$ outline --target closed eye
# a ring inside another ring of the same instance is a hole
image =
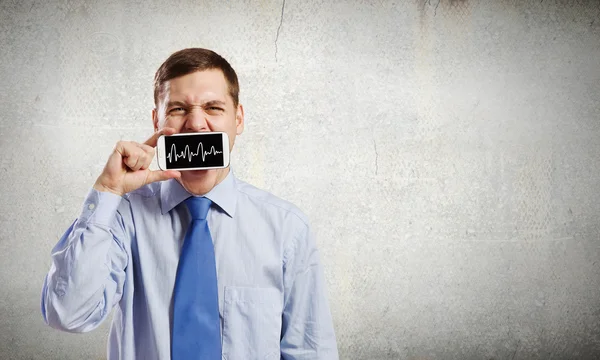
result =
[[[206,112],[211,115],[220,115],[224,113],[225,112],[224,108],[217,106],[207,106],[205,109]]]
[[[169,114],[184,112],[185,110],[184,108],[180,107],[175,107],[177,108],[173,108],[169,110]]]

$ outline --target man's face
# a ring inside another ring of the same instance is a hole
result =
[[[172,127],[179,133],[208,132],[226,132],[229,137],[231,151],[233,148],[236,136],[242,133],[244,126],[244,117],[242,105],[234,106],[233,100],[229,94],[228,84],[221,70],[213,69],[194,72],[168,81],[165,93],[159,100],[158,108],[153,111],[153,121],[155,131],[165,127]],[[191,194],[204,195],[225,178],[230,168],[223,169],[182,171],[180,182]]]

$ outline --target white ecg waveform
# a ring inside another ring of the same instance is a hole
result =
[[[195,153],[190,150],[187,144],[182,152],[178,155],[175,144],[172,144],[169,154],[167,154],[167,158],[169,161],[169,163],[176,161],[180,158],[184,158],[187,157],[189,162],[191,162],[192,158],[196,156],[201,156],[204,162],[207,155],[215,155],[223,153],[222,151],[217,151],[213,145],[209,151],[205,151],[202,143],[200,142]]]

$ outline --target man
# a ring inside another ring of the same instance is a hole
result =
[[[225,59],[210,50],[194,48],[174,52],[156,72],[154,88],[155,108],[152,113],[155,133],[143,144],[130,141],[119,141],[85,200],[81,213],[52,250],[52,264],[43,286],[41,306],[44,319],[51,327],[70,332],[86,332],[94,329],[115,309],[108,345],[108,359],[338,359],[336,343],[319,256],[305,215],[293,205],[237,179],[229,168],[197,171],[149,171],[158,137],[164,134],[222,131],[229,135],[231,149],[244,127],[244,110],[238,99],[239,86],[236,73]],[[191,275],[183,264],[200,260],[184,260],[199,253],[206,258],[207,269]],[[186,251],[186,246],[195,246],[206,239],[210,245],[202,251]],[[196,200],[205,205],[204,215],[195,216]],[[203,228],[206,232],[201,237],[192,230]]]

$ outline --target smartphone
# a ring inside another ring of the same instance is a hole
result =
[[[197,133],[188,133],[176,134],[167,136],[163,135],[158,138],[156,155],[158,166],[161,170],[203,170],[224,168],[229,166],[230,156],[228,135],[223,132],[199,132]]]

